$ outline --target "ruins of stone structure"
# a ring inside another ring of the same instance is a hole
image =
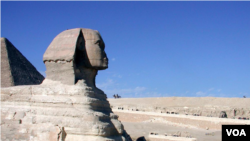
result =
[[[108,60],[104,50],[104,43],[98,31],[79,28],[64,31],[55,37],[55,38],[49,46],[44,55],[43,60],[47,69],[46,74],[46,78],[41,85],[34,85],[10,87],[1,89],[1,117],[2,127],[1,140],[8,140],[55,141],[108,141],[120,141],[131,140],[130,136],[127,134],[117,116],[113,113],[107,100],[106,94],[95,86],[95,80],[98,70],[106,69],[108,66]]]
[[[21,54],[9,40],[5,38],[1,38],[1,87],[7,87],[19,85],[32,85],[41,84],[44,79],[44,78],[28,60]]]

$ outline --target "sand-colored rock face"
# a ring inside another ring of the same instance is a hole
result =
[[[91,41],[96,39],[100,40],[101,38],[97,31],[86,29],[78,29],[68,30],[58,35],[54,40],[60,35],[60,43],[57,44],[52,42],[44,55],[44,60],[47,70],[47,76],[41,85],[34,85],[11,87],[1,89],[1,105],[2,127],[1,140],[20,140],[43,141],[53,141],[57,140],[64,141],[115,141],[120,141],[131,140],[129,135],[127,134],[117,116],[111,110],[110,105],[104,92],[95,87],[95,79],[98,69],[103,69],[107,68],[107,62],[100,61],[100,63],[91,63],[90,59],[87,60],[90,64],[85,65],[86,59],[85,57],[91,58],[92,54],[97,54],[99,51],[99,57],[98,55],[94,57],[105,60],[106,56],[104,49],[105,48],[97,49],[102,46],[102,41],[98,41],[95,45],[87,45],[88,41],[85,41],[85,46],[82,47],[78,44],[82,44],[84,40],[80,41],[79,38],[83,39],[85,34],[84,31],[87,30],[91,37],[88,33],[85,38]],[[69,38],[70,41],[64,40]],[[74,42],[77,44],[69,44]],[[58,49],[58,55],[56,52]]]
[[[2,140],[11,139],[18,139],[41,140],[41,141],[48,140],[54,140],[51,138],[58,138],[63,136],[59,134],[63,128],[66,135],[63,140],[105,140],[109,139],[112,140],[126,140],[127,135],[123,128],[122,124],[117,120],[117,116],[111,111],[109,103],[106,99],[106,95],[101,90],[90,87],[84,82],[80,81],[75,85],[65,85],[55,81],[45,80],[42,85],[34,86],[19,86],[1,89],[2,134]],[[7,135],[11,133],[14,135]],[[25,137],[23,133],[25,133]]]

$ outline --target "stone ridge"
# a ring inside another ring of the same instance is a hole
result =
[[[41,84],[44,79],[44,78],[36,69],[22,54],[19,50],[15,48],[15,47],[9,40],[5,38],[1,38],[1,87],[7,87],[19,85],[28,85]]]

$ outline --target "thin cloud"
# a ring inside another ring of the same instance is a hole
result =
[[[214,89],[215,88],[212,88],[208,89],[208,91],[213,91]]]
[[[113,77],[122,78],[122,75],[118,74],[114,74],[112,75]]]
[[[144,94],[143,93],[143,97],[166,97],[170,96],[170,95],[166,93],[164,94],[156,92],[148,92]]]
[[[197,91],[199,92],[196,92],[196,96],[201,97],[207,96],[206,95],[206,93],[201,91]]]
[[[146,87],[137,87],[133,90],[138,91],[142,91],[146,90]]]
[[[102,89],[108,96],[112,96],[114,94],[118,94],[122,96],[131,95],[140,94],[144,92],[147,88],[145,87],[139,86],[132,88],[122,88],[124,89],[117,88],[117,84],[118,85],[113,79],[107,79],[106,81],[102,83],[98,83],[96,84],[98,88]],[[119,78],[119,75],[118,76]]]
[[[217,90],[217,91],[210,92],[213,91],[209,89],[209,90],[205,92],[201,91],[196,92],[195,95],[198,97],[227,97],[227,95],[223,93],[218,93],[222,90],[220,89],[219,88],[220,91]]]
[[[106,93],[106,94],[110,96],[114,94],[118,94],[122,96],[123,97],[125,97],[129,95],[131,96],[132,95],[136,95],[141,94],[148,88],[144,87],[136,86],[138,87],[132,88],[121,89],[113,88],[106,88],[102,90]]]
[[[97,87],[103,89],[105,89],[109,87],[114,85],[115,82],[111,79],[107,79],[106,82],[100,84],[96,84]]]

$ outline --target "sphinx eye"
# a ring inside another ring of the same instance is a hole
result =
[[[95,44],[99,44],[100,46],[101,40],[98,40],[98,42],[97,40]]]

